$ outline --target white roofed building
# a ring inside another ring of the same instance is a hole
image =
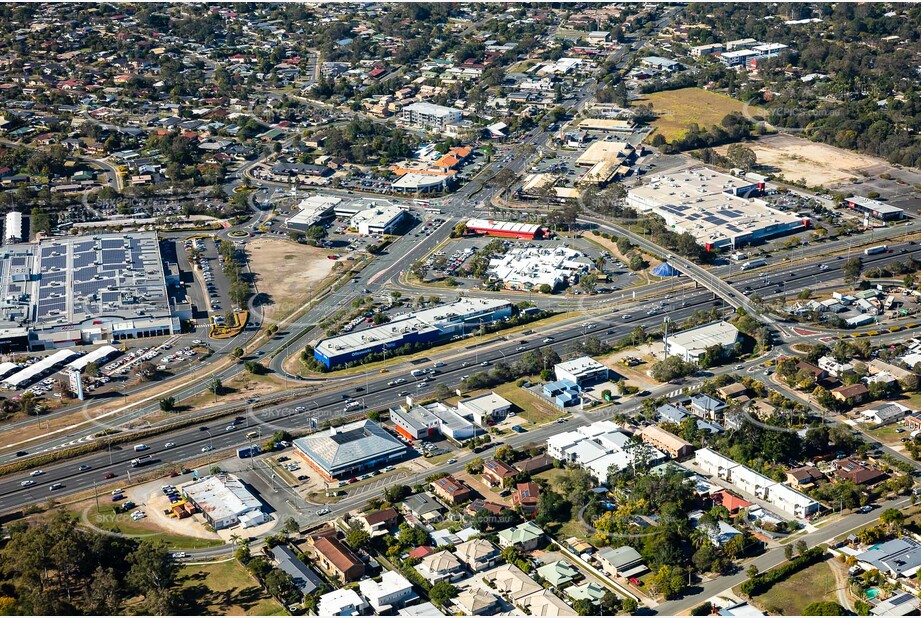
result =
[[[182,494],[193,504],[198,508],[214,529],[218,530],[236,525],[246,515],[257,511],[261,512],[262,504],[246,487],[237,477],[229,474],[217,474],[186,485],[180,489]]]
[[[676,355],[690,362],[696,362],[705,352],[707,348],[717,345],[726,350],[731,349],[737,342],[739,338],[739,332],[737,328],[728,322],[720,321],[696,327],[669,335],[664,344],[666,357]]]

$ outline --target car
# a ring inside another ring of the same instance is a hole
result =
[[[164,444],[164,448],[169,449],[174,447],[177,445],[173,442],[168,442]]]
[[[518,347],[517,345],[516,351],[522,351],[527,349],[527,346],[525,345],[519,345]]]
[[[323,508],[316,511],[316,515],[319,516],[326,515],[330,513],[330,509],[327,508]]]
[[[26,487],[34,485],[34,481],[30,479],[28,479],[23,481],[19,484],[23,487]]]
[[[208,452],[214,449],[213,448],[213,447],[209,445],[208,445],[201,447],[201,452]]]
[[[111,472],[104,474],[104,479],[111,479],[116,477],[116,474]]]
[[[179,552],[175,552],[170,556],[174,559],[182,559],[186,557],[187,553],[183,551]]]
[[[738,370],[742,370],[744,368],[742,364],[734,366],[736,367],[733,368],[738,371]]]
[[[872,505],[864,505],[866,506],[862,506],[859,510],[859,512],[864,514],[872,512],[874,508]]]
[[[199,431],[206,432],[204,431],[208,431],[208,427],[206,426],[201,426],[199,429]]]
[[[820,265],[819,266],[819,270],[824,271],[828,269],[828,265],[826,264],[822,264]]]
[[[628,320],[632,318],[632,315],[630,314],[623,314],[622,317],[623,320]]]
[[[28,455],[28,452],[26,451],[17,451],[15,454],[16,457],[22,457]]]
[[[490,365],[490,362],[488,361],[484,361],[480,363],[480,367],[481,366],[485,367]]]
[[[49,491],[54,491],[63,488],[64,486],[62,483],[58,482],[49,486]]]
[[[307,475],[299,475],[297,478],[297,480],[301,481],[305,481],[309,480],[309,476]]]
[[[550,343],[554,341],[554,338],[549,336],[543,339],[543,343]]]
[[[40,476],[44,474],[43,470],[38,469],[40,470],[35,470],[30,473],[30,476],[35,477]]]
[[[86,471],[91,469],[91,466],[86,464],[83,464],[78,467],[78,471]]]
[[[458,460],[454,458],[450,458],[452,459],[447,460],[446,464],[451,465],[449,464],[454,464],[458,462]]]
[[[225,428],[225,431],[232,431],[237,429],[237,426],[233,424],[229,425]]]

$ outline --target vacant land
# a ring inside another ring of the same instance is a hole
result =
[[[651,93],[636,101],[637,104],[647,105],[652,104],[654,111],[660,116],[652,123],[656,130],[653,134],[659,133],[669,141],[683,137],[689,124],[695,123],[703,130],[720,123],[725,116],[733,112],[741,112],[751,116],[763,114],[763,110],[755,107],[746,107],[745,104],[728,96],[697,88],[686,88],[676,90]]]
[[[752,599],[756,605],[773,615],[789,616],[802,615],[806,606],[812,602],[825,601],[839,602],[838,596],[836,592],[836,578],[827,562],[820,562],[804,569],[793,575],[786,580],[772,586],[766,593],[756,596]],[[802,593],[809,590],[809,594]]]
[[[877,171],[879,165],[884,162],[875,158],[854,153],[828,145],[811,142],[805,139],[788,135],[775,135],[762,138],[746,145],[755,152],[758,165],[763,172],[780,175],[788,181],[797,182],[810,186],[822,186],[829,187],[848,183],[853,179]],[[726,146],[715,149],[725,155]]]
[[[141,506],[137,509],[147,512],[148,517],[139,521],[132,520],[129,513],[116,513],[113,505],[105,502],[110,496],[100,496],[100,508],[96,508],[91,500],[74,507],[74,511],[80,513],[84,524],[97,529],[140,539],[152,541],[162,540],[170,547],[174,549],[203,549],[223,544],[220,539],[197,538],[193,536],[188,536],[164,529],[156,520],[155,515],[148,506]]]
[[[266,296],[266,303],[263,308],[266,319],[280,320],[308,301],[310,289],[315,292],[320,289],[320,283],[332,273],[335,260],[328,259],[329,250],[296,243],[289,240],[274,238],[259,238],[248,243],[246,251],[250,267],[256,275],[256,284],[259,294]]]
[[[284,609],[262,589],[253,577],[235,559],[229,561],[206,565],[185,566],[180,573],[181,593],[192,615],[285,615]]]

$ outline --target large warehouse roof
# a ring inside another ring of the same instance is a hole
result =
[[[359,465],[363,462],[398,453],[405,450],[406,446],[376,423],[370,420],[362,420],[337,427],[332,427],[316,434],[295,440],[295,446],[317,464],[329,472],[339,469],[346,469]]]
[[[6,246],[0,252],[0,296],[19,300],[0,307],[0,322],[36,328],[58,328],[62,325],[74,325],[104,317],[128,319],[169,316],[170,310],[157,234],[150,233],[104,234],[47,240],[39,244],[21,244]]]
[[[119,351],[118,349],[110,345],[104,345],[67,364],[66,368],[81,371],[89,364],[93,362],[99,362],[104,360]]]

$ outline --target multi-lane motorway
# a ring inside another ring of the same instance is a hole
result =
[[[473,338],[463,349],[433,350],[429,360],[446,362],[447,366],[440,369],[435,382],[456,387],[464,376],[486,369],[477,363],[512,362],[526,351],[548,344],[561,353],[574,349],[574,344],[588,335],[596,335],[605,340],[616,340],[628,334],[637,325],[650,329],[660,327],[664,316],[677,323],[699,310],[725,304],[713,300],[713,294],[705,290],[684,290],[650,313],[651,304],[626,304],[604,310],[600,316],[573,318],[549,329],[538,328],[539,334],[503,337],[502,333]],[[383,375],[372,370],[353,376],[342,386],[324,394],[314,395],[243,415],[249,427],[259,427],[264,437],[279,429],[304,429],[315,416],[324,419],[345,414],[344,399],[350,397],[363,401],[365,409],[381,409],[401,403],[403,390],[420,397],[431,397],[433,385],[418,390],[409,375],[410,364],[402,364]],[[94,482],[102,482],[104,473],[115,472],[120,478],[127,475],[129,463],[136,455],[129,445],[120,449],[96,454],[47,467],[34,486],[21,487],[19,483],[30,478],[26,472],[0,481],[0,511],[8,511],[51,496],[48,486],[60,481],[65,487],[52,493],[61,495],[91,488]],[[215,423],[205,431],[196,426],[145,441],[152,448],[148,452],[163,461],[177,463],[202,456],[202,446],[212,446],[216,450],[247,444],[245,434],[252,429],[225,430],[228,421]],[[766,298],[777,295],[778,288],[790,293],[839,279],[844,260],[831,259],[826,270],[818,270],[812,262],[769,274],[746,273],[734,278],[733,284],[740,297],[745,287]],[[893,253],[863,256],[867,267],[921,254],[921,245],[892,245]],[[392,385],[387,383],[401,377],[408,380],[406,384]],[[549,334],[555,339],[552,343],[542,343]],[[79,471],[81,465],[92,466],[89,470]],[[169,449],[163,447],[168,442],[177,445]]]

